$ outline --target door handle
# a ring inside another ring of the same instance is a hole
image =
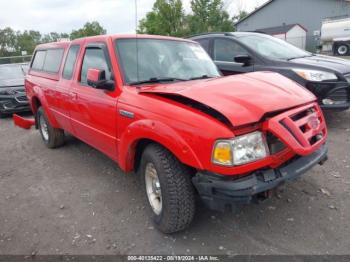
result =
[[[72,100],[78,99],[77,98],[77,93],[74,92],[70,92],[70,96]]]

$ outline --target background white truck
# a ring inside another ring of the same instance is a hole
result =
[[[346,19],[330,20],[326,20],[322,23],[321,34],[321,42],[322,52],[328,53],[331,52],[336,55],[345,56],[350,54],[350,18],[344,18]]]

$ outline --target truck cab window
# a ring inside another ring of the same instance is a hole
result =
[[[88,84],[87,83],[87,73],[88,69],[94,68],[95,69],[105,70],[106,78],[106,80],[111,80],[111,70],[108,64],[107,59],[105,55],[103,50],[101,48],[97,48],[93,47],[93,48],[88,47],[86,50],[84,57],[81,73],[80,82],[84,85]]]
[[[62,48],[58,49],[48,49],[47,52],[43,68],[44,71],[50,73],[56,73],[59,71],[60,67],[64,52],[64,49]]]
[[[80,47],[79,45],[74,45],[72,46],[71,46],[68,52],[63,72],[63,78],[68,80],[72,78],[74,67],[76,62]]]
[[[37,51],[36,51],[32,64],[32,69],[34,70],[41,71],[43,68],[44,63],[47,50],[39,50]]]
[[[248,54],[246,50],[238,44],[231,40],[225,39],[215,39],[214,46],[214,59],[215,61],[219,61],[234,62],[234,57],[238,56],[239,55],[244,55]]]

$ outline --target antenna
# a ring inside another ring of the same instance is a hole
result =
[[[138,41],[138,35],[137,31],[138,27],[138,11],[137,0],[135,0],[135,29],[136,39],[135,43],[136,47],[136,69],[137,77],[137,81],[139,81],[139,58]]]
[[[137,4],[137,0],[135,0],[135,34],[137,35],[138,20],[138,9],[137,6],[138,8]]]

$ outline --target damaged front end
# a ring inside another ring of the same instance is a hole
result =
[[[327,159],[327,154],[328,150],[326,145],[327,131],[324,117],[317,103],[311,103],[311,104],[293,109],[265,119],[261,126],[262,132],[265,134],[270,153],[268,165],[237,176],[225,176],[216,173],[205,171],[200,171],[192,180],[203,201],[212,209],[221,210],[232,209],[239,203],[248,203],[258,199],[265,198],[271,195],[272,190],[287,181],[293,180],[299,177],[317,164],[323,164]]]

